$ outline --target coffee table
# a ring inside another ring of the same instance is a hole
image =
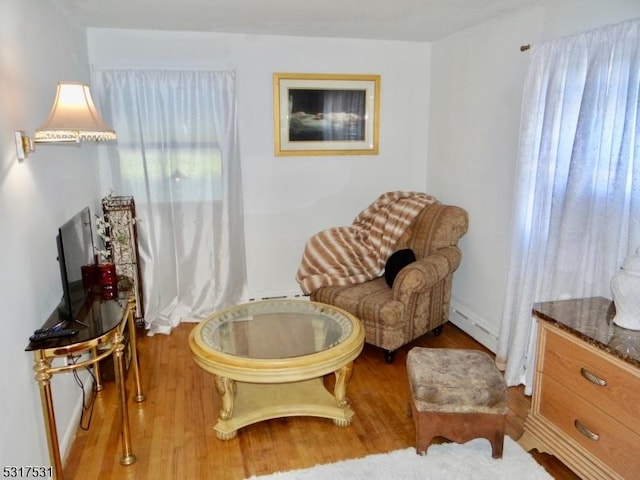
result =
[[[268,419],[292,416],[312,416],[330,418],[337,426],[347,426],[351,424],[354,413],[346,396],[346,388],[352,372],[353,362],[364,347],[364,329],[357,318],[345,311],[330,305],[302,300],[277,299],[253,302],[235,306],[216,312],[199,323],[190,334],[189,343],[193,358],[197,365],[215,376],[216,389],[221,398],[222,405],[214,428],[219,439],[226,440],[234,438],[239,428]],[[335,373],[335,385],[332,393],[325,388],[323,376]]]

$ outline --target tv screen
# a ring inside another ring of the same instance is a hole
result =
[[[82,265],[95,264],[95,256],[91,224],[92,220],[89,207],[85,207],[60,227],[57,236],[58,260],[60,268],[63,291],[63,298],[58,309],[61,319],[69,321],[74,319],[87,297],[82,278]]]

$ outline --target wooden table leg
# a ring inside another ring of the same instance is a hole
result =
[[[222,407],[219,412],[218,417],[219,421],[225,421],[231,419],[233,416],[235,397],[237,392],[235,382],[230,379],[218,376],[215,376],[215,381],[216,389],[221,398],[222,403]],[[217,437],[222,440],[229,440],[233,438],[237,435],[237,430],[223,433],[221,432],[217,432]]]
[[[353,363],[352,361],[335,372],[335,377],[334,396],[338,407],[343,409],[346,411],[349,407],[349,401],[346,395],[346,388],[353,371]],[[347,426],[351,424],[351,417],[347,420],[334,420],[334,424],[341,426]]]

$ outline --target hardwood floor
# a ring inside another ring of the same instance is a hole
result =
[[[351,426],[343,428],[335,426],[330,420],[307,417],[293,417],[262,422],[240,430],[237,437],[229,441],[218,441],[213,429],[220,405],[212,377],[194,364],[188,346],[188,334],[196,324],[181,324],[171,335],[139,336],[139,349],[143,386],[148,399],[139,405],[128,399],[133,448],[137,461],[131,466],[120,466],[120,429],[114,383],[108,383],[96,399],[89,431],[79,430],[65,464],[65,479],[155,479],[200,479],[233,480],[285,470],[295,469],[414,446],[415,435],[413,421],[407,414],[406,352],[413,346],[486,349],[449,322],[438,337],[429,334],[398,351],[393,364],[385,364],[382,350],[366,345],[356,364],[347,392],[356,415]],[[509,388],[509,409],[506,433],[515,439],[519,438],[530,401],[521,386]],[[534,457],[556,479],[579,479],[554,457],[533,451]]]

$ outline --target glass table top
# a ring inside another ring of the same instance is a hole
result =
[[[78,333],[73,336],[47,340],[42,342],[30,342],[24,350],[29,351],[54,348],[62,348],[66,346],[89,341],[103,336],[118,326],[122,321],[128,298],[124,296],[113,300],[87,299],[78,313],[76,321],[71,321],[63,327],[75,329]],[[50,327],[59,323],[61,319],[56,309],[42,327]]]
[[[329,306],[300,300],[268,300],[235,306],[215,313],[203,321],[201,339],[207,346],[218,352],[236,356],[254,359],[282,359],[308,355],[326,350],[339,344],[351,335],[354,327],[351,318],[340,311]]]

